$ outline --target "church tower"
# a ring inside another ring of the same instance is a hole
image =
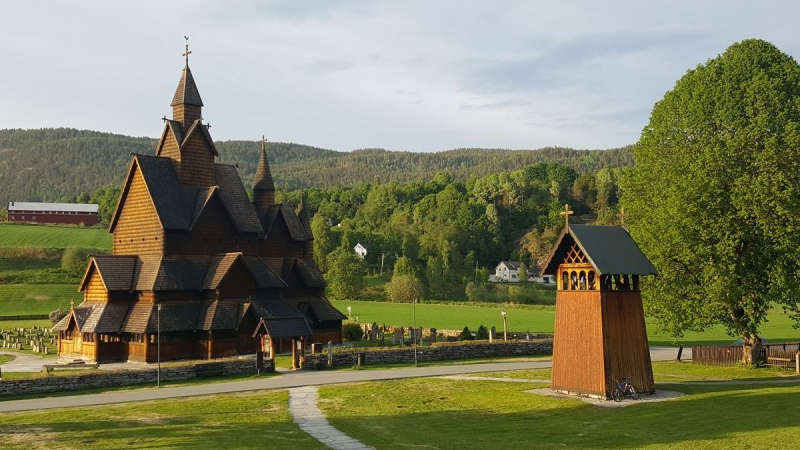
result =
[[[173,116],[171,120],[164,118],[165,127],[157,147],[156,155],[170,158],[177,162],[176,166],[181,184],[202,187],[209,187],[217,184],[215,179],[214,162],[218,153],[208,130],[211,126],[202,124],[202,111],[203,103],[188,63],[190,53],[187,42],[184,54],[185,64],[171,104],[173,111]]]
[[[261,151],[257,168],[254,180],[253,193],[253,204],[259,217],[263,217],[269,208],[274,204],[275,198],[275,187],[266,153],[266,140],[262,135],[262,140]]]

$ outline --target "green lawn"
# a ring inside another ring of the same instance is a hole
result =
[[[0,247],[13,248],[31,247],[36,248],[63,248],[78,247],[111,250],[112,242],[112,236],[105,228],[93,227],[87,228],[83,227],[65,226],[33,225],[0,224]]]
[[[0,285],[0,316],[11,315],[23,315],[46,314],[58,308],[69,309],[70,305],[70,300],[74,300],[76,305],[83,301],[83,296],[77,289],[77,284],[51,284],[29,285]]]
[[[416,306],[416,321],[419,326],[443,329],[460,330],[466,325],[474,331],[482,324],[490,328],[494,326],[499,330],[503,329],[501,311],[507,311],[508,331],[539,333],[553,333],[555,308],[534,306],[485,304],[475,305],[450,305],[443,303],[423,303]],[[413,325],[413,306],[408,303],[363,302],[356,301],[333,301],[334,306],[347,315],[347,306],[351,306],[353,320],[357,317],[360,323],[373,323],[401,326]],[[800,330],[793,328],[794,322],[779,310],[772,310],[768,316],[769,321],[762,325],[761,334],[771,342],[788,341],[800,341]],[[719,326],[702,333],[688,332],[679,342],[686,346],[695,345],[727,345],[736,339],[726,335],[724,328]],[[652,320],[647,321],[649,341],[652,346],[666,346],[675,345],[672,338],[668,335],[660,332]]]
[[[334,426],[362,442],[379,449],[422,448],[646,448],[656,449],[795,448],[800,427],[796,420],[800,413],[800,383],[757,384],[753,385],[657,383],[657,389],[684,392],[688,394],[672,401],[653,403],[642,402],[623,408],[607,408],[588,404],[576,399],[555,398],[523,392],[532,388],[546,387],[547,383],[506,383],[441,379],[412,379],[321,387],[319,405]],[[691,364],[659,363],[653,369],[674,376],[684,375],[686,381],[700,381],[709,373],[693,374]],[[724,379],[750,379],[752,374],[742,368],[713,368],[713,377]],[[532,378],[543,378],[543,370]]]
[[[67,413],[50,411],[0,414],[0,432],[3,449],[77,449],[109,449],[113,448],[148,449],[160,448],[223,449],[231,448],[244,449],[325,449],[323,445],[293,424],[287,410],[288,396],[286,391],[257,392],[257,393],[156,401],[73,409]]]

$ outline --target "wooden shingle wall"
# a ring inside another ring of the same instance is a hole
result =
[[[606,368],[606,385],[609,392],[615,385],[614,381],[630,376],[632,382],[641,392],[650,393],[654,391],[654,383],[641,296],[640,291],[608,291],[603,293],[603,328]]]
[[[93,269],[89,280],[84,291],[84,301],[89,301],[108,302],[109,295],[97,270]]]
[[[190,232],[176,231],[170,231],[167,235],[167,254],[173,255],[214,254],[233,252],[241,252],[246,255],[256,255],[258,243],[256,234],[239,234],[231,221],[227,211],[218,196],[214,196],[207,205],[201,217]]]
[[[191,134],[181,146],[181,163],[178,170],[181,184],[205,187],[215,185],[214,155],[210,148],[203,134],[198,130]]]
[[[255,297],[257,287],[253,278],[240,259],[233,264],[233,265],[225,276],[217,289],[217,294],[219,299],[244,299],[250,297]]]
[[[554,337],[552,379],[552,389],[598,396],[605,396],[605,379],[603,333],[601,318],[601,291],[559,291],[557,295]]]
[[[259,256],[268,257],[299,258],[303,257],[303,242],[299,242],[293,241],[286,225],[282,218],[278,217],[274,222],[266,238],[261,244],[259,248]]]
[[[164,243],[164,232],[161,227],[155,208],[149,195],[143,177],[136,167],[131,185],[126,197],[120,200],[125,202],[114,231],[113,248],[113,254],[142,255],[157,255],[163,253]]]

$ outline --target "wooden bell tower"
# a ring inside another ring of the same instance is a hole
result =
[[[568,218],[571,212],[567,206],[562,214],[568,219],[541,273],[557,277],[557,292],[551,388],[557,392],[603,398],[609,398],[616,381],[630,376],[633,384],[643,393],[655,392],[639,280],[642,275],[658,275],[656,270],[623,227],[615,226],[569,225]]]

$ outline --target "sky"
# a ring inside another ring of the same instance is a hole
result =
[[[161,116],[171,116],[170,103],[184,64],[184,36],[189,36],[189,63],[205,106],[202,112],[215,141],[268,139],[344,151],[379,147],[394,151],[432,152],[464,147],[530,149],[552,146],[591,149],[613,148],[636,143],[653,107],[686,71],[724,52],[729,45],[748,38],[765,39],[795,58],[800,57],[800,28],[796,24],[800,4],[792,1],[674,1],[398,0],[110,1],[3,1],[0,18],[0,128],[67,127],[157,138],[162,129]]]

